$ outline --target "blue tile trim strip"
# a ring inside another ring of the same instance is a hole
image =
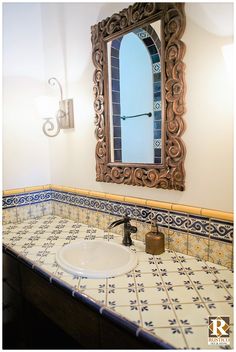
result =
[[[50,190],[42,190],[44,191],[32,192],[8,196],[4,196],[3,199],[3,209],[10,208],[17,206],[17,207],[26,205],[35,204],[48,201],[51,200],[51,195],[52,191]]]
[[[3,197],[3,209],[6,209],[45,202],[52,200],[57,202],[75,206],[116,216],[123,216],[125,212],[133,219],[149,223],[155,218],[160,226],[185,233],[213,239],[227,243],[233,243],[233,223],[225,221],[215,220],[205,217],[170,211],[154,209],[144,206],[142,206],[126,203],[117,202],[104,199],[89,197],[67,192],[51,190],[42,190],[44,191],[33,192]]]
[[[100,305],[95,301],[91,298],[89,298],[84,294],[80,292],[76,291],[73,291],[72,294],[73,297],[80,301],[81,301],[87,305],[94,310],[100,313],[101,305]]]
[[[212,239],[220,240],[226,242],[233,242],[233,227],[231,223],[223,221],[217,220],[211,220],[210,223],[210,235]]]
[[[199,217],[201,216],[197,216],[191,215],[193,216],[189,216],[188,223],[188,231],[190,234],[194,234],[199,235],[205,237],[209,237],[210,229],[210,227],[209,218]]]

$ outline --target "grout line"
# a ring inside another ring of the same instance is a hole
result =
[[[135,287],[136,294],[138,305],[138,309],[139,313],[140,323],[141,327],[143,327],[143,319],[141,311],[141,306],[140,304],[138,292],[136,279],[135,270],[133,270],[133,275]],[[137,329],[136,334],[137,337],[139,333],[138,329],[139,330],[141,328]]]
[[[185,336],[184,334],[177,315],[172,302],[167,289],[165,283],[163,279],[160,271],[159,268],[158,264],[156,264],[158,271],[164,287],[166,292],[166,294],[169,300],[170,304],[172,308],[172,310],[176,318],[176,322],[177,321],[179,326],[178,326],[180,329],[184,340],[187,347],[187,348],[189,347]],[[178,260],[178,257],[177,258]]]
[[[207,303],[216,303],[214,302],[206,302],[202,299],[202,295],[200,294],[196,288],[196,287],[187,271],[183,266],[185,274],[187,274],[188,277],[194,289],[199,296],[201,300],[201,302],[204,306],[209,314],[210,316],[211,314],[211,313],[208,308],[207,305]],[[214,274],[210,268],[208,269],[210,270],[212,274],[213,273],[217,280],[217,278],[215,274]],[[201,260],[205,263],[205,264],[208,268],[208,266],[205,260]],[[205,286],[207,286],[207,284],[202,284],[200,285]],[[197,270],[193,270],[193,272],[197,271]],[[208,284],[209,285],[215,285],[213,284]],[[200,271],[201,271],[203,270],[198,270]],[[181,264],[183,267],[182,263]]]

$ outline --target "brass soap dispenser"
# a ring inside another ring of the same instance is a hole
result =
[[[145,237],[146,248],[145,252],[153,255],[157,255],[162,253],[165,252],[165,245],[164,234],[158,231],[157,221],[153,221],[151,227],[151,231],[146,234]]]

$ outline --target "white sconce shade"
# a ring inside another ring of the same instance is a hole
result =
[[[40,96],[35,99],[35,103],[38,115],[41,118],[55,118],[58,110],[59,109],[59,105],[58,98],[54,97],[44,96]]]

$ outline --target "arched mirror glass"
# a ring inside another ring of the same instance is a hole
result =
[[[108,43],[108,56],[110,123],[111,162],[162,164],[162,124],[161,101],[161,63],[160,20],[154,23],[143,28],[138,28],[124,35],[113,40]]]
[[[182,117],[184,112],[184,65],[182,60],[185,50],[184,44],[180,39],[184,31],[185,25],[184,3],[136,3],[92,27],[93,61],[95,65],[94,82],[97,145],[96,150],[96,165],[97,181],[119,183],[169,189],[184,190],[184,184],[185,174],[183,164],[185,156],[185,148],[181,138],[184,128],[184,122]]]

